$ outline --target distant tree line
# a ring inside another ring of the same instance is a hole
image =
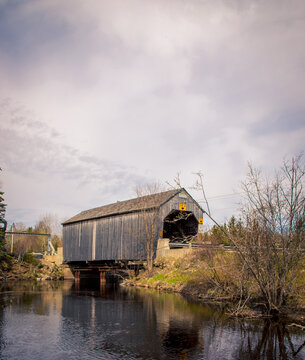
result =
[[[59,232],[60,224],[55,215],[45,214],[39,219],[34,227],[26,227],[23,223],[19,222],[10,226],[9,231],[14,232],[21,232],[26,234],[19,235],[17,234],[12,235],[8,234],[6,236],[6,246],[7,250],[13,254],[18,255],[22,255],[26,253],[33,252],[46,252],[48,249],[47,240],[47,236],[42,236],[30,235],[33,234],[50,234],[52,243],[56,251],[58,246],[62,246],[62,237]]]

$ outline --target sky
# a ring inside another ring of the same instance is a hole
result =
[[[269,175],[282,164],[283,158],[290,158],[304,150],[305,124],[305,2],[301,0],[286,1],[280,0],[115,0],[111,1],[97,0],[0,0],[0,147],[1,186],[7,205],[6,219],[10,223],[22,222],[28,226],[34,225],[45,214],[55,214],[62,221],[86,209],[135,197],[134,187],[154,182],[171,183],[179,171],[181,183],[205,209],[202,193],[190,189],[195,180],[194,172],[202,171],[205,190],[213,217],[222,223],[238,210],[242,195],[240,185],[246,175],[249,161]]]

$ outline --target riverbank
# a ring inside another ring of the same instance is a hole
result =
[[[8,258],[7,260],[1,263],[0,276],[0,281],[28,280],[35,280],[39,281],[44,280],[63,280],[63,271],[62,267],[57,265],[53,262],[48,261],[43,259],[39,261],[31,259],[28,261],[19,261],[13,258]]]
[[[226,252],[219,250],[206,250],[204,251],[198,251],[191,255],[181,258],[175,258],[167,257],[157,259],[153,271],[149,274],[146,270],[137,276],[125,280],[123,285],[128,286],[145,287],[161,291],[174,292],[179,293],[205,303],[218,303],[225,307],[228,314],[237,317],[265,317],[263,304],[260,298],[260,292],[257,285],[248,272],[247,273],[235,252]],[[303,266],[295,283],[293,288],[292,295],[286,305],[282,310],[281,316],[289,318],[291,322],[297,322],[298,324],[305,325],[305,271]]]

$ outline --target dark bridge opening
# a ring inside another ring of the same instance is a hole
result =
[[[196,218],[192,212],[186,211],[173,210],[165,217],[163,227],[163,238],[169,238],[171,243],[175,242],[185,243],[189,242],[192,238],[194,236],[198,233],[198,222]]]

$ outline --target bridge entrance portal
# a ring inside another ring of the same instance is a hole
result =
[[[198,221],[193,213],[189,211],[173,210],[165,217],[163,224],[163,238],[170,238],[170,243],[187,243],[192,240],[192,239],[198,232]]]

